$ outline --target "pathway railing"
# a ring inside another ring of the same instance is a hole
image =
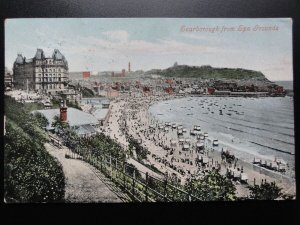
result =
[[[176,186],[167,177],[164,179],[160,179],[152,176],[147,172],[145,173],[139,170],[127,163],[111,156],[103,153],[99,154],[102,150],[96,151],[98,155],[94,155],[91,151],[89,151],[82,149],[75,149],[70,152],[70,157],[77,157],[74,155],[80,156],[81,159],[92,165],[99,170],[112,181],[117,185],[126,193],[131,197],[133,201],[144,202],[169,202],[198,201],[202,200]]]

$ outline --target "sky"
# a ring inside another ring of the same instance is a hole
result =
[[[18,52],[27,58],[33,58],[37,48],[42,48],[47,56],[51,57],[54,49],[58,49],[67,59],[69,66],[69,71],[121,71],[124,67],[127,71],[129,61],[133,71],[137,70],[164,69],[170,67],[176,62],[180,65],[189,65],[193,66],[210,65],[215,67],[241,68],[261,71],[267,78],[273,81],[280,80],[293,80],[292,53],[292,20],[288,18],[260,19],[209,19],[191,18],[187,19],[179,18],[105,18],[98,19],[94,18],[64,18],[38,19],[5,19],[5,65],[11,71]]]

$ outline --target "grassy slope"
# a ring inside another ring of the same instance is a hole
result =
[[[249,79],[254,78],[265,79],[265,77],[261,72],[257,71],[243,69],[237,68],[238,69],[226,68],[214,68],[210,66],[200,66],[202,67],[193,66],[179,65],[181,66],[171,67],[163,70],[159,70],[158,69],[157,74],[167,77],[181,77],[194,78],[211,79],[209,78],[218,79],[222,78],[225,79]]]
[[[43,125],[41,120],[30,114],[30,111],[36,109],[40,109],[41,105],[35,103],[25,104],[18,103],[9,97],[5,97],[5,113],[7,117],[6,126],[6,134],[4,138],[4,185],[5,197],[8,202],[58,202],[63,201],[64,195],[64,187],[65,185],[64,176],[61,165],[53,157],[49,155],[44,146],[44,143],[49,140],[42,127]]]

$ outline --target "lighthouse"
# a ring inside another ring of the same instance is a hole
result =
[[[131,72],[131,65],[129,61],[128,66],[128,72]]]

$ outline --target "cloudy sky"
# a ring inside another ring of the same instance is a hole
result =
[[[148,18],[114,19],[108,18],[106,19],[9,19],[5,21],[5,65],[11,70],[18,52],[27,58],[33,58],[38,47],[44,49],[46,56],[51,56],[54,49],[59,49],[65,56],[69,63],[69,71],[102,71],[113,70],[118,71],[123,68],[127,69],[128,62],[131,62],[132,70],[164,69],[173,65],[174,63],[200,66],[209,65],[216,67],[244,68],[262,71],[270,80],[293,80],[292,63],[292,19],[178,19]],[[276,30],[266,31],[261,27],[271,27]],[[243,33],[240,28],[249,29]]]

